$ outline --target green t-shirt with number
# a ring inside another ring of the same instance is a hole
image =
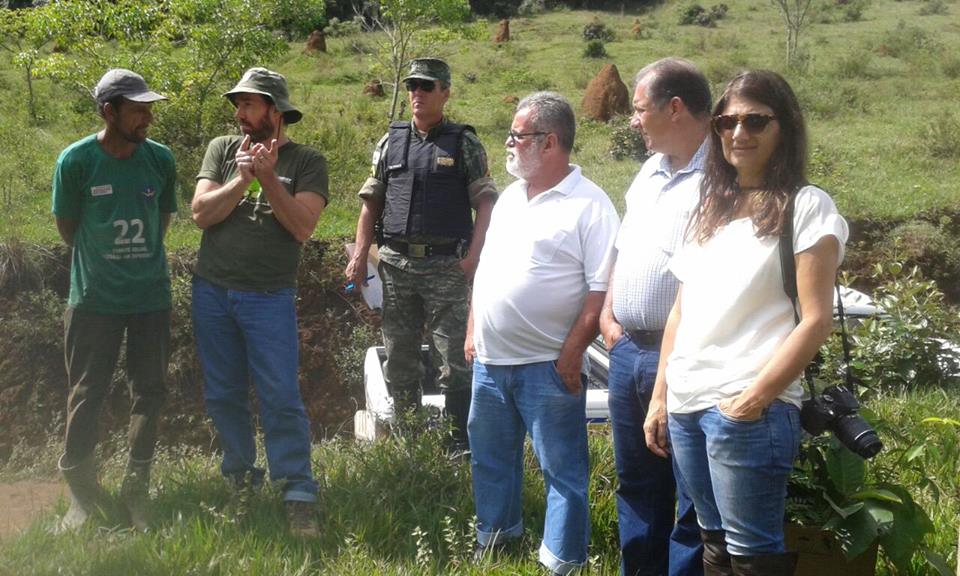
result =
[[[204,230],[198,255],[196,274],[212,283],[228,289],[258,292],[264,292],[295,287],[300,254],[301,245],[274,216],[265,191],[252,185],[230,214],[222,221]],[[319,152],[308,146],[289,141],[279,148],[275,172],[289,194],[294,195],[301,192],[315,193],[328,200],[328,181],[326,161]],[[197,177],[224,185],[237,175],[235,156],[243,139],[240,135],[218,137],[210,142]]]
[[[139,145],[130,159],[117,159],[105,153],[94,134],[75,142],[64,150],[58,158],[53,179],[53,214],[58,218],[77,221],[72,258],[69,306],[99,314],[137,314],[171,308],[170,282],[164,245],[161,215],[176,212],[175,163],[173,155],[167,147],[148,139]]]

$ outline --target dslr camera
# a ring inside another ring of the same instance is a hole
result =
[[[859,403],[854,394],[844,386],[834,385],[825,389],[819,396],[815,395],[803,402],[800,417],[803,428],[813,436],[818,436],[828,429],[848,449],[865,459],[873,457],[884,447],[876,432],[858,413]]]

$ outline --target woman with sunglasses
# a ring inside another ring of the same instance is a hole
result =
[[[671,268],[682,284],[665,329],[657,381],[644,429],[649,448],[662,456],[672,450],[681,480],[694,501],[704,543],[705,575],[793,575],[797,558],[785,551],[783,529],[786,488],[801,435],[799,415],[802,393],[799,377],[832,329],[832,288],[849,230],[827,193],[805,181],[807,141],[803,117],[795,95],[784,79],[773,71],[742,72],[729,83],[714,109],[713,126],[697,212],[689,226],[685,246],[671,259]],[[799,324],[783,287],[778,238],[788,204],[793,203],[793,241],[799,297]]]

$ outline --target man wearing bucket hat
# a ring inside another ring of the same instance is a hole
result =
[[[466,329],[468,289],[479,259],[497,190],[487,167],[486,154],[472,127],[447,121],[442,111],[450,95],[451,73],[446,62],[431,57],[412,60],[409,74],[403,79],[413,114],[412,122],[394,122],[374,150],[372,173],[358,193],[363,202],[356,232],[356,249],[346,269],[346,277],[357,286],[364,281],[369,250],[375,238],[379,247],[380,271],[384,286],[383,333],[387,357],[384,373],[398,412],[419,406],[421,376],[420,349],[425,324],[431,334],[440,387],[445,393],[445,409],[453,424],[453,449],[468,449],[466,425],[470,402],[471,371],[462,354]]]
[[[242,505],[248,492],[263,482],[264,470],[256,465],[256,448],[247,391],[251,380],[258,399],[271,481],[281,484],[291,534],[314,537],[319,531],[315,508],[318,488],[311,469],[310,426],[300,392],[298,376],[298,345],[295,294],[301,244],[309,239],[328,200],[328,179],[325,158],[316,150],[288,139],[285,127],[302,119],[302,114],[290,101],[285,77],[263,68],[250,68],[233,89],[223,95],[236,107],[235,117],[243,134],[215,138],[209,145],[199,173],[192,208],[193,220],[203,231],[193,285],[193,314],[195,334],[204,375],[204,396],[209,414],[217,429],[223,453],[221,472],[233,482]]]
[[[71,506],[60,524],[60,530],[76,529],[98,510],[101,494],[94,452],[97,442],[99,410],[109,391],[124,335],[126,339],[126,369],[132,403],[129,426],[129,457],[120,495],[135,529],[148,529],[148,487],[160,409],[164,400],[170,329],[171,291],[163,238],[176,204],[174,157],[167,147],[146,138],[152,119],[152,103],[167,98],[150,90],[141,75],[121,68],[106,72],[92,91],[104,128],[70,145],[59,155],[53,179],[53,209],[59,233],[72,252],[70,291],[65,320],[65,355],[70,394],[68,398],[65,450],[58,463],[70,490]]]

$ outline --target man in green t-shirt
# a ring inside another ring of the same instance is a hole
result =
[[[218,432],[223,453],[221,471],[243,493],[263,482],[264,470],[256,466],[256,450],[248,397],[251,380],[259,402],[271,481],[280,482],[291,534],[314,537],[319,531],[315,510],[318,489],[311,470],[309,423],[299,390],[297,322],[295,304],[296,280],[301,244],[309,239],[328,200],[328,182],[325,158],[312,148],[292,142],[285,134],[285,127],[300,120],[303,114],[290,103],[286,81],[281,75],[262,68],[251,68],[226,96],[234,105],[242,135],[219,137],[210,142],[201,167],[192,204],[193,220],[203,231],[193,286],[194,330],[204,374],[204,395],[208,411]]]
[[[174,157],[167,147],[146,138],[148,126],[153,122],[152,103],[167,98],[149,90],[142,76],[125,69],[111,69],[100,80],[93,93],[105,128],[70,145],[59,156],[53,179],[53,211],[59,233],[72,252],[70,291],[65,320],[65,362],[70,387],[64,452],[58,464],[68,484],[72,503],[61,523],[62,531],[79,527],[96,511],[100,496],[94,452],[97,442],[99,410],[109,390],[122,341],[126,334],[126,367],[132,403],[129,427],[129,458],[121,493],[133,526],[142,531],[148,527],[147,504],[150,465],[153,458],[159,412],[165,397],[165,376],[168,358],[171,302],[170,283],[163,239],[172,214],[176,209]]]

